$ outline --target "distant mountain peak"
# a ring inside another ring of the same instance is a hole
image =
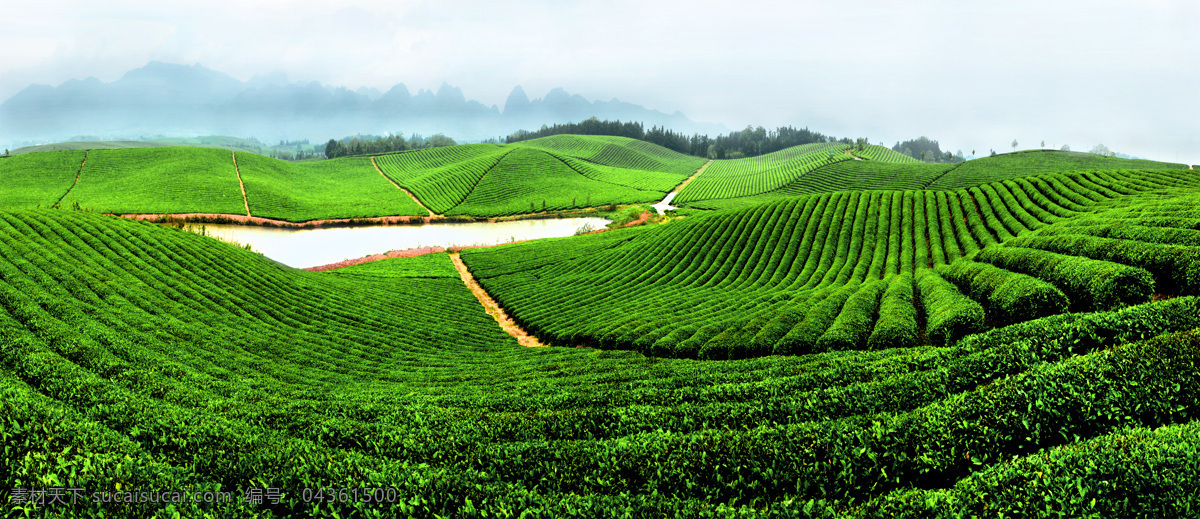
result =
[[[490,138],[523,129],[535,129],[543,125],[581,121],[593,117],[610,120],[639,121],[684,132],[719,133],[726,131],[723,126],[694,123],[678,112],[671,115],[629,103],[590,101],[559,86],[540,98],[531,101],[522,86],[513,87],[502,110],[466,98],[461,89],[444,81],[435,91],[421,89],[414,95],[402,82],[384,92],[368,87],[333,87],[314,81],[291,81],[281,72],[259,74],[244,82],[196,63],[189,65],[152,61],[107,84],[95,78],[69,80],[55,87],[31,85],[0,104],[0,139],[15,145],[53,141],[84,134],[115,140],[134,139],[149,135],[193,136],[218,134],[252,136],[266,140],[306,138],[322,140],[337,136],[388,130],[427,134],[442,133],[463,141]]]

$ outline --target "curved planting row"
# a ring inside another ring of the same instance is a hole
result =
[[[76,202],[85,207],[98,211],[116,213],[200,213],[245,214],[245,207],[231,152],[219,149],[184,147],[102,149],[90,151],[77,183],[63,202],[65,204]]]
[[[1066,314],[974,335],[951,347],[915,347],[713,362],[653,359],[629,352],[558,348],[523,349],[497,327],[454,274],[446,254],[387,260],[322,274],[289,269],[236,247],[173,229],[74,211],[0,212],[0,447],[5,453],[5,505],[18,515],[245,517],[698,516],[913,516],[1001,507],[1015,515],[1034,515],[1048,502],[1069,516],[1098,509],[1115,516],[1165,516],[1198,483],[1190,466],[1190,425],[1200,408],[1200,302],[1184,297],[1095,314]],[[744,302],[764,311],[748,321],[731,309],[710,319],[728,326],[696,350],[741,355],[754,328],[804,304],[820,312],[790,315],[801,322],[829,321],[812,346],[834,350],[863,328],[845,309],[894,308],[912,281],[904,275],[804,290],[765,291]],[[628,262],[649,251],[645,233],[629,230],[555,241],[545,254],[491,268],[530,276],[533,263],[560,269],[556,275],[605,271],[605,254],[621,252]],[[849,229],[890,228],[892,201],[905,199],[876,192],[800,199],[745,215],[778,225],[832,208],[863,222]],[[231,493],[232,503],[14,502],[21,489],[53,488],[119,493],[145,489]],[[852,239],[842,248],[843,225],[818,217],[836,252],[875,251],[884,240]],[[1097,465],[1128,476],[1119,490],[1086,472]],[[842,270],[872,272],[874,260],[831,260],[827,270]],[[755,238],[799,257],[790,241],[802,234]],[[784,329],[798,343],[810,341],[816,326]],[[719,218],[697,218],[692,226],[721,231]],[[317,488],[345,489],[341,496],[315,499]],[[997,491],[973,492],[995,482],[1016,482]],[[724,280],[761,284],[730,270]],[[384,497],[383,503],[348,498],[352,494]],[[721,301],[725,286],[710,292],[710,305]],[[629,306],[627,326],[643,327]],[[260,504],[245,499],[256,490],[265,493]],[[1124,499],[1127,491],[1147,492],[1147,497]]]
[[[1082,170],[1111,169],[1187,169],[1186,165],[1138,159],[1123,159],[1081,152],[1066,152],[1054,150],[1028,150],[967,161],[963,163],[929,185],[927,189],[957,189],[1010,178],[1037,175],[1045,173]]]
[[[921,163],[918,159],[912,157],[883,146],[877,145],[866,145],[863,150],[856,150],[852,151],[853,155],[872,161],[888,163]],[[940,166],[944,169],[947,166]]]
[[[581,174],[553,155],[532,148],[516,148],[504,154],[496,164],[487,171],[460,203],[439,212],[449,215],[475,215],[494,216],[570,209],[616,203],[623,204],[659,201],[663,193],[659,191],[649,191],[591,179]]]
[[[477,145],[454,146],[392,154],[375,157],[375,163],[392,181],[410,191],[428,208],[438,214],[444,213],[460,203],[473,190],[480,180],[509,151],[494,145],[479,144]]]
[[[0,192],[0,208],[12,209],[17,208],[49,207],[59,200],[72,186],[85,158],[85,152],[81,150],[32,153],[12,156],[0,161],[0,185],[5,186]]]
[[[777,194],[789,196],[844,190],[860,190],[887,189],[891,190],[922,189],[934,179],[943,174],[949,166],[916,162],[908,163],[845,160],[819,167],[780,188]]]
[[[573,157],[604,166],[661,173],[685,177],[696,171],[707,159],[683,154],[648,142],[622,137],[606,136],[557,135],[520,142],[512,146],[540,149],[560,156]]]
[[[1115,308],[1151,299],[1150,276],[1171,276],[1176,285],[1200,286],[1191,277],[1200,262],[1181,245],[1139,243],[1139,247],[1161,253],[1148,260],[1112,247],[1104,258],[1075,243],[1108,238],[1084,237],[1063,245],[1048,245],[1061,237],[1040,237],[1039,233],[1067,227],[1080,211],[1138,200],[1129,186],[1139,186],[1148,198],[1160,196],[1157,188],[1181,185],[1184,179],[1149,171],[1060,173],[998,182],[955,191],[856,191],[809,195],[691,219],[669,225],[591,237],[464,252],[463,257],[482,284],[516,321],[546,342],[559,345],[585,344],[634,349],[653,355],[716,359],[922,343],[945,344],[993,326],[1076,310]],[[900,280],[894,289],[876,281],[893,276],[909,280],[911,294]],[[1056,247],[1057,256],[1030,249]],[[1110,188],[1115,179],[1129,180]]]
[[[818,143],[798,146],[757,157],[715,161],[707,167],[704,173],[697,177],[678,194],[675,201],[681,203],[710,199],[743,197],[761,194],[778,189],[819,167],[833,162],[852,159],[843,153],[849,145],[833,143]]]
[[[372,165],[370,157],[348,157],[308,163],[292,163],[250,153],[242,153],[236,156],[250,211],[253,216],[299,222],[325,219],[348,218],[364,218],[382,215],[407,215],[418,216],[428,214],[408,196],[379,175]]]

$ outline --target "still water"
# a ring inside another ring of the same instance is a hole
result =
[[[309,229],[287,229],[237,225],[204,224],[204,229],[208,235],[241,244],[249,244],[253,250],[286,265],[299,268],[312,267],[394,250],[439,246],[491,245],[540,238],[570,236],[586,224],[595,229],[603,228],[611,220],[595,217],[492,222],[452,223]],[[200,224],[192,224],[194,230],[199,228]]]

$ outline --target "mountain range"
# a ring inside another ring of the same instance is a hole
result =
[[[729,131],[723,125],[693,122],[680,112],[670,114],[617,100],[591,101],[557,87],[539,99],[530,99],[520,86],[515,86],[502,108],[467,99],[459,88],[443,83],[436,92],[422,89],[413,94],[401,83],[384,92],[371,88],[348,89],[311,82],[291,82],[282,74],[256,76],[245,82],[202,66],[152,62],[108,83],[93,78],[70,80],[58,86],[32,85],[0,104],[0,142],[24,145],[73,139],[100,140],[136,139],[151,136],[235,135],[256,137],[263,141],[306,139],[317,141],[354,134],[417,133],[427,135],[442,133],[464,142],[499,137],[521,129],[535,130],[542,125],[579,121],[589,118],[642,122],[646,126],[664,126],[683,133],[717,134]]]

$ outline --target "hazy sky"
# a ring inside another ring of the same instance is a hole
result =
[[[461,2],[359,1],[175,1],[170,2],[41,0],[6,4],[0,36],[0,100],[33,83],[56,85],[68,79],[94,76],[108,82],[152,60],[201,65],[245,80],[259,73],[284,72],[291,80],[315,80],[334,85],[386,89],[402,81],[412,91],[437,88],[443,81],[461,87],[467,97],[500,106],[517,83],[535,98],[558,86],[592,99],[617,98],[669,113],[679,110],[694,120],[724,123],[727,127],[797,125],[839,136],[865,136],[888,145],[923,134],[964,153],[1009,150],[1014,137],[1020,148],[1068,144],[1077,151],[1101,142],[1116,151],[1158,159],[1200,163],[1200,3],[1195,0],[941,1],[654,2],[645,0]]]

